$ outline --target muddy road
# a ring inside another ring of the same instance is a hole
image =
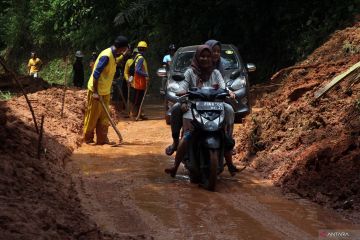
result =
[[[150,119],[145,121],[131,122],[125,119],[120,122],[118,126],[125,140],[125,144],[120,147],[84,145],[75,151],[68,165],[69,169],[77,176],[78,189],[83,206],[91,217],[103,230],[121,235],[145,236],[157,239],[318,239],[320,229],[357,229],[353,226],[340,218],[336,213],[323,209],[318,206],[296,196],[289,195],[285,196],[269,182],[258,177],[251,169],[247,169],[236,176],[231,178],[227,171],[220,176],[217,187],[216,192],[209,192],[190,183],[184,169],[181,167],[175,180],[164,173],[164,168],[172,164],[174,159],[164,155],[164,148],[171,142],[170,129],[162,118],[162,108],[159,104],[147,105],[145,110]],[[114,131],[110,130],[110,140],[117,139]],[[237,129],[242,128],[238,124]]]

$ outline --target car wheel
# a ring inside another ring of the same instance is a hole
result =
[[[235,114],[234,122],[237,123],[242,123],[243,117],[241,114]]]

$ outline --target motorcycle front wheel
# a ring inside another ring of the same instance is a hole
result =
[[[216,186],[217,176],[217,171],[219,159],[219,150],[209,149],[209,164],[207,173],[203,173],[203,184],[204,188],[210,191],[214,191]]]

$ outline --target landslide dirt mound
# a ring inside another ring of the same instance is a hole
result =
[[[64,160],[80,142],[83,118],[86,101],[86,91],[67,90],[63,119],[60,115],[63,89],[52,88],[47,90],[28,95],[40,127],[40,118],[44,114],[44,134],[40,160],[38,156],[38,135],[35,130],[32,118],[23,96],[6,102],[0,100],[0,218],[0,233],[1,239],[121,239],[118,237],[101,233],[96,226],[83,211],[70,175],[63,170]]]
[[[345,71],[360,60],[360,23],[356,23],[353,27],[335,32],[325,44],[317,49],[304,61],[297,66],[309,66],[305,68],[294,69],[277,74],[273,82],[254,87],[252,92],[256,99],[253,113],[245,119],[244,127],[237,134],[237,151],[239,160],[252,166],[262,173],[264,177],[271,179],[286,191],[296,192],[301,196],[351,215],[354,221],[360,222],[360,95],[360,83],[355,84],[349,89],[349,82],[345,80],[330,91],[318,101],[314,101],[314,93],[326,85],[332,78]]]
[[[26,93],[32,93],[50,88],[50,84],[45,81],[41,78],[34,78],[29,76],[21,75],[23,76],[18,76],[17,79],[21,84],[23,88]],[[16,83],[13,76],[9,73],[2,73],[4,74],[0,74],[0,90],[3,91],[8,91],[14,94],[21,95],[21,90],[19,86]]]

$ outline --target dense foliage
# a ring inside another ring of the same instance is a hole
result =
[[[149,42],[150,48],[148,57],[153,70],[158,67],[169,43],[174,43],[179,46],[201,43],[210,38],[214,38],[226,43],[232,43],[237,46],[247,62],[257,63],[259,80],[267,77],[277,69],[291,64],[304,57],[325,40],[330,33],[351,23],[360,10],[360,0],[323,0],[315,1],[305,0],[301,1],[281,0],[266,1],[262,0],[205,0],[201,1],[187,0],[129,0],[107,1],[83,0],[5,0],[0,3],[0,47],[7,50],[2,53],[13,62],[28,56],[29,51],[33,49],[38,51],[43,58],[48,59],[63,57],[77,49],[81,49],[88,53],[94,50],[100,50],[108,46],[116,35],[121,34],[127,35],[133,44],[143,39]]]

